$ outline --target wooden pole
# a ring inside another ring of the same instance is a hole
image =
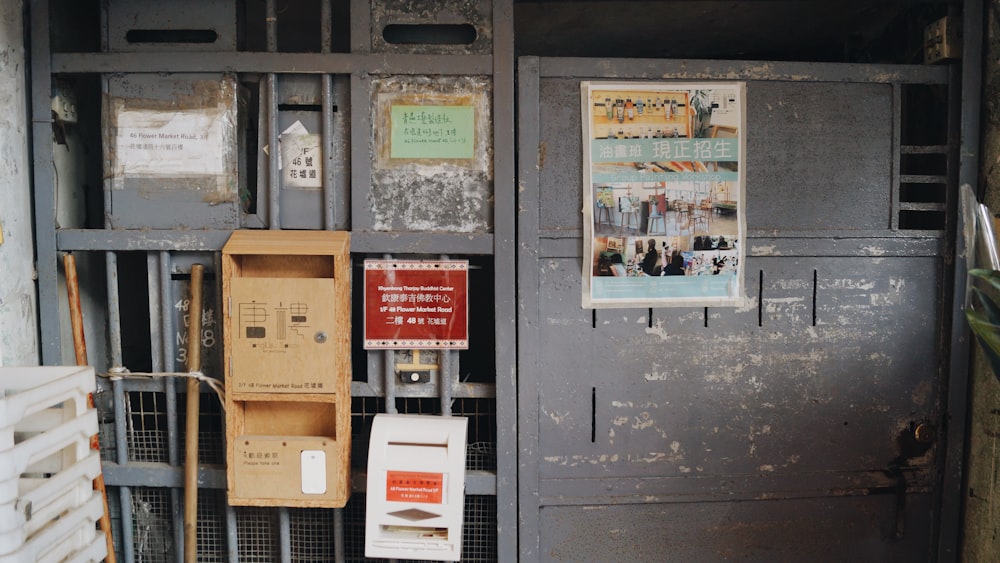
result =
[[[184,491],[184,563],[197,563],[197,514],[199,427],[200,399],[200,381],[189,377],[187,385]],[[187,367],[189,372],[200,371],[201,363],[200,356],[203,265],[195,264],[191,266],[189,318],[188,328]]]
[[[89,365],[85,337],[75,257],[67,252],[64,256],[64,265],[76,364],[82,366]],[[116,558],[113,541],[106,487],[102,472],[94,479],[93,488],[101,494],[103,505],[103,513],[99,521],[99,527],[105,535],[107,548],[106,563],[116,563]],[[99,451],[100,445],[96,435],[91,438],[91,449]],[[92,393],[88,397],[88,408],[94,408]]]

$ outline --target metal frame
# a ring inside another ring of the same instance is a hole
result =
[[[976,96],[964,95],[968,87],[978,93],[977,83],[966,77],[977,63],[978,49],[971,50],[960,88],[956,74],[945,67],[744,61],[618,59],[613,66],[603,59],[522,57],[518,61],[518,147],[537,148],[542,142],[539,110],[541,81],[547,78],[647,80],[748,80],[794,82],[805,81],[893,84],[895,113],[899,112],[901,84],[950,84],[949,145],[934,147],[901,147],[899,119],[894,119],[893,147],[898,151],[947,153],[950,171],[958,165],[957,111],[962,91],[961,147],[974,146]],[[522,150],[518,176],[520,205],[518,211],[518,341],[519,359],[518,412],[520,549],[522,561],[544,560],[540,547],[540,508],[544,505],[591,505],[594,497],[575,497],[574,484],[562,482],[543,487],[537,469],[544,452],[539,451],[540,333],[544,320],[539,317],[539,268],[532,267],[548,258],[570,258],[579,256],[581,229],[546,230],[541,227],[539,206],[541,161],[533,150]],[[775,232],[749,229],[747,235],[754,243],[747,257],[871,256],[872,248],[889,256],[916,257],[947,257],[955,247],[957,194],[955,178],[933,177],[933,181],[949,184],[947,204],[911,205],[900,203],[899,183],[924,179],[900,175],[898,153],[893,161],[891,207],[894,217],[885,230],[851,232]],[[938,446],[938,469],[943,476],[936,479],[932,527],[938,534],[931,542],[932,551],[944,561],[956,557],[961,516],[961,468],[963,461],[968,370],[961,307],[966,264],[957,262],[954,269],[956,291],[946,280],[943,294],[953,297],[953,316],[942,314],[945,332],[951,333],[953,353],[944,352],[950,363],[948,390],[942,390],[942,417],[948,421],[947,435]],[[718,501],[720,492],[735,500],[767,494],[767,498],[802,498],[815,495],[818,490],[846,490],[860,486],[885,487],[883,474],[828,475],[826,482],[794,480],[732,479],[724,487],[710,478],[703,483],[696,477],[685,478],[684,486],[666,481],[653,486],[641,479],[594,479],[593,488],[605,491],[608,498],[633,495],[641,486],[648,502]],[[900,209],[947,211],[949,218],[944,231],[901,230],[895,216]],[[962,149],[962,182],[976,183],[974,149]]]
[[[369,382],[354,381],[351,392],[358,397],[442,397],[444,413],[450,412],[450,399],[497,399],[497,471],[469,471],[466,494],[496,496],[497,544],[499,560],[517,559],[515,366],[514,233],[514,77],[513,10],[511,0],[492,3],[494,42],[492,55],[426,55],[371,53],[370,2],[351,0],[351,53],[332,53],[331,4],[322,1],[321,49],[319,53],[278,53],[276,1],[266,0],[266,52],[107,52],[106,29],[102,29],[102,53],[51,53],[49,47],[49,1],[30,0],[32,121],[42,363],[55,364],[63,362],[60,332],[57,255],[66,251],[105,253],[111,348],[106,367],[114,368],[122,365],[122,331],[118,284],[118,252],[145,252],[149,292],[150,344],[154,371],[170,371],[175,355],[172,275],[182,271],[187,253],[211,253],[214,271],[218,273],[219,252],[231,233],[225,230],[166,230],[58,229],[55,222],[56,201],[52,157],[49,93],[53,74],[220,72],[253,73],[261,76],[263,114],[259,130],[274,147],[277,143],[276,80],[288,73],[321,75],[323,144],[329,155],[340,149],[333,141],[333,74],[350,75],[350,194],[338,194],[331,165],[325,168],[322,193],[324,229],[351,229],[354,254],[442,254],[492,257],[494,272],[496,384],[457,382],[455,370],[445,367],[441,374],[455,383],[395,392],[383,382],[383,370],[391,371],[391,365],[376,360],[383,354],[369,353]],[[469,234],[371,231],[366,195],[370,188],[369,134],[369,76],[374,75],[488,75],[493,79],[494,153],[493,232]],[[179,489],[182,472],[178,434],[177,387],[174,381],[119,379],[101,384],[112,396],[115,419],[115,459],[105,461],[106,482],[120,502],[119,545],[125,562],[135,560],[133,489],[137,487],[167,487],[173,507],[174,545],[178,561],[183,552]],[[129,458],[127,407],[132,393],[160,393],[165,398],[168,456],[162,463],[137,463]],[[270,151],[266,193],[258,194],[258,215],[242,217],[245,226],[280,229],[277,151]],[[291,561],[291,526],[296,517],[287,509],[277,509],[278,552],[282,561]],[[238,561],[237,525],[241,512],[227,506],[222,514],[227,560]],[[344,510],[333,510],[334,559],[345,561]],[[199,483],[206,488],[225,488],[224,469],[209,466],[199,469]],[[363,493],[364,473],[354,475],[354,491]],[[444,354],[446,366],[457,362],[457,353]]]

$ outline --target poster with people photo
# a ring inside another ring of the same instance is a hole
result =
[[[743,302],[745,243],[745,84],[736,82],[685,83],[663,82],[581,83],[584,160],[584,245],[582,305],[589,308],[691,306],[737,306]]]

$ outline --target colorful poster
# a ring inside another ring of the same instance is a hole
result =
[[[583,82],[581,86],[584,159],[584,219],[583,306],[590,308],[692,306],[737,306],[743,302],[745,231],[745,87],[743,83],[609,83]]]
[[[468,349],[468,261],[430,261],[364,260],[364,319],[364,349]]]

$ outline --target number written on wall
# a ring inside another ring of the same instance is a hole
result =
[[[206,286],[203,291],[203,300],[201,315],[200,345],[201,349],[201,371],[211,376],[216,376],[220,375],[216,349],[221,335],[215,307],[214,291]],[[174,337],[174,344],[175,350],[174,359],[176,371],[186,371],[190,348],[189,333],[191,316],[190,311],[190,300],[186,297],[176,301],[173,305],[176,331]]]

